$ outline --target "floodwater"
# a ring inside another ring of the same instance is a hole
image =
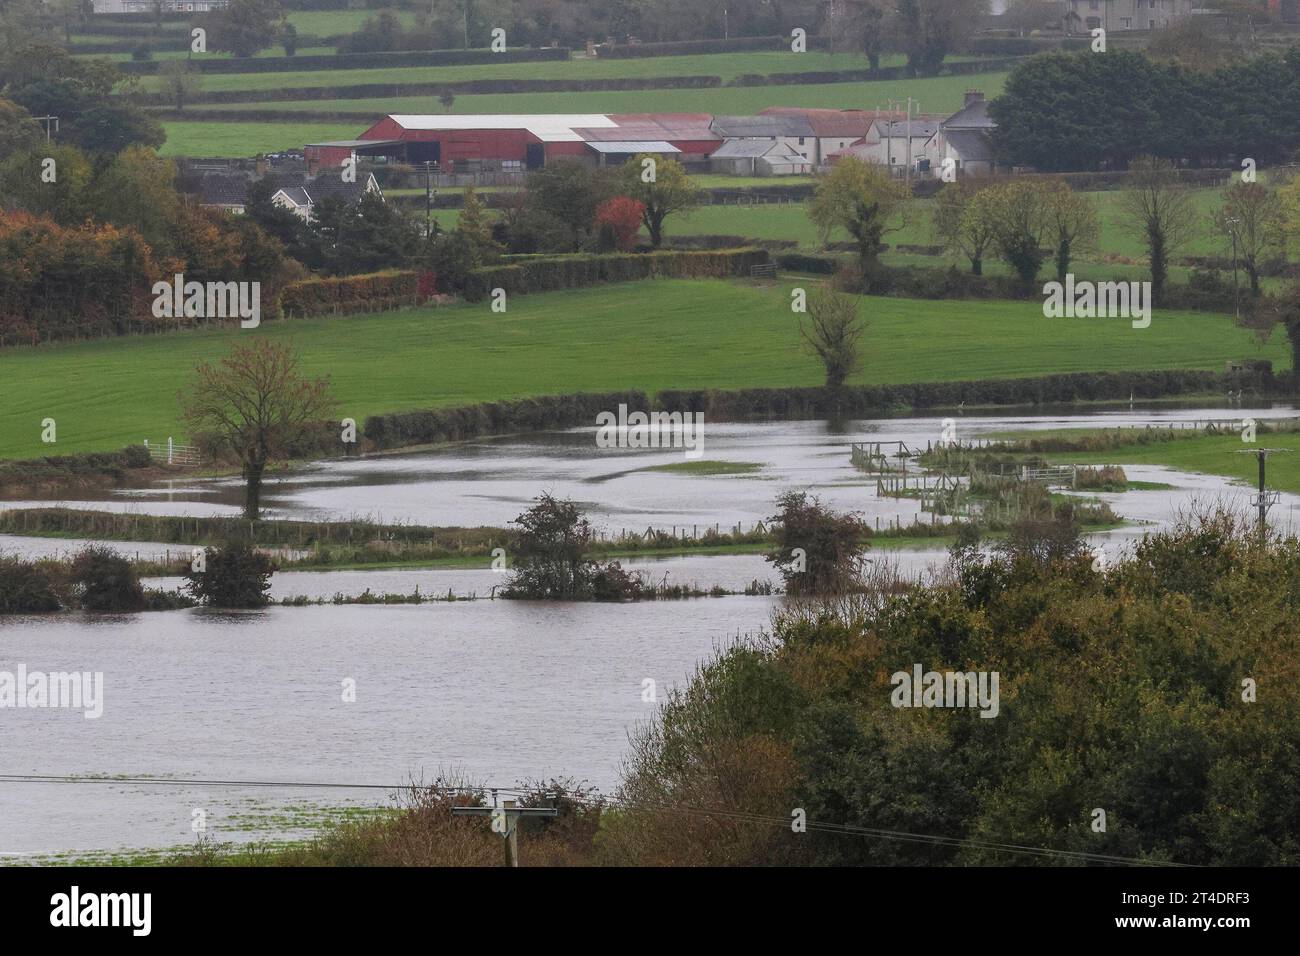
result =
[[[836,429],[821,421],[705,424],[701,459],[758,465],[753,473],[706,476],[645,470],[687,463],[684,450],[597,448],[595,426],[548,433],[482,439],[420,452],[318,462],[296,468],[269,482],[264,495],[268,516],[324,521],[356,518],[439,526],[505,526],[544,491],[582,503],[596,526],[611,534],[657,528],[701,533],[709,526],[749,528],[773,514],[776,495],[790,489],[810,490],[834,508],[859,511],[872,525],[916,521],[920,505],[914,500],[876,497],[873,481],[850,465],[850,445],[862,441],[904,441],[914,448],[940,439],[942,416],[854,420]],[[971,439],[999,431],[1123,426],[1252,416],[1258,420],[1295,417],[1293,405],[1278,403],[1258,408],[1152,408],[954,416],[957,439]],[[239,513],[242,490],[238,478],[176,481],[114,494],[107,499],[56,502],[66,507],[199,516]],[[1165,521],[1184,503],[1180,495],[1132,500],[1145,517]],[[1222,478],[1198,477],[1193,482],[1169,481],[1203,496],[1230,488]],[[1298,503],[1289,496],[1272,513],[1284,524]],[[8,502],[6,507],[49,506],[55,502]]]
[[[643,680],[653,679],[657,696],[688,679],[695,665],[742,634],[756,632],[767,623],[775,598],[732,597],[619,605],[483,601],[418,606],[277,608],[225,614],[201,609],[120,616],[62,615],[0,619],[0,670],[103,672],[103,716],[87,719],[80,710],[0,709],[0,744],[5,774],[144,776],[215,780],[401,784],[456,769],[478,782],[507,787],[522,779],[570,775],[609,791],[616,785],[630,727],[654,714],[655,704],[643,701]],[[254,807],[283,809],[311,801],[341,805],[355,792],[99,783],[22,784],[0,780],[0,854],[175,845],[193,841],[192,810],[206,811],[209,836],[217,840],[248,838],[242,819]],[[355,703],[342,700],[345,679],[355,680]],[[367,799],[382,803],[386,793],[378,790]]]
[[[381,784],[392,786],[457,770],[486,785],[511,786],[521,779],[570,775],[609,791],[616,786],[629,728],[655,712],[642,698],[643,680],[654,680],[660,696],[717,648],[763,627],[778,599],[740,596],[623,605],[547,604],[485,600],[405,606],[323,606],[222,614],[201,609],[137,615],[0,618],[0,670],[103,672],[104,716],[87,720],[79,710],[0,709],[1,773]],[[604,531],[746,527],[769,516],[780,491],[808,489],[836,508],[861,512],[872,525],[916,521],[917,501],[876,497],[874,482],[849,464],[851,442],[903,440],[914,448],[940,438],[941,417],[913,417],[854,422],[837,429],[819,421],[707,425],[702,459],[757,464],[753,473],[707,476],[644,470],[685,461],[682,450],[598,450],[592,428],[475,441],[424,452],[309,464],[273,482],[267,495],[274,516],[319,520],[358,518],[437,525],[506,525],[543,490],[582,502]],[[0,855],[168,846],[191,842],[193,810],[206,811],[209,837],[240,840],[298,832],[284,817],[305,806],[383,801],[385,792],[105,783],[19,783],[0,779]],[[1173,488],[1097,495],[1136,525],[1091,537],[1114,557],[1129,549],[1140,535],[1203,503],[1246,508],[1254,491],[1221,479],[1150,466],[1128,466],[1128,477]],[[273,598],[392,593],[488,597],[504,577],[484,567],[281,573],[273,578]],[[1172,420],[1293,417],[1291,405],[1259,409],[1151,409],[955,417],[958,439],[997,431],[1133,425]],[[57,502],[72,507],[192,515],[236,513],[237,481],[188,479],[97,501]],[[624,565],[655,581],[737,590],[777,576],[760,555],[624,559]],[[871,557],[913,577],[945,561],[942,550],[873,550]],[[85,542],[0,535],[0,553],[64,557]],[[1277,527],[1294,529],[1300,497],[1283,494],[1270,515]],[[176,544],[109,542],[127,556],[165,556]],[[356,702],[342,701],[342,683],[356,681]]]

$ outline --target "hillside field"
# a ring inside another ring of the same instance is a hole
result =
[[[340,402],[338,416],[358,419],[379,412],[580,391],[815,386],[824,381],[819,364],[801,348],[797,318],[789,309],[791,283],[760,285],[743,282],[659,280],[512,298],[507,314],[492,314],[487,302],[354,317],[267,322],[255,333],[231,329],[186,331],[0,352],[0,378],[6,383],[6,410],[0,421],[0,455],[20,457],[116,448],[148,438],[188,437],[176,418],[176,393],[187,385],[196,362],[220,358],[232,342],[252,334],[290,340],[302,351],[307,372],[330,375]],[[864,369],[853,382],[892,383],[1026,376],[1075,371],[1180,368],[1222,369],[1225,359],[1270,358],[1278,370],[1288,366],[1285,338],[1276,334],[1263,346],[1227,318],[1207,313],[1156,313],[1150,329],[1134,330],[1126,320],[1045,320],[1037,303],[945,301],[869,298],[861,304],[869,324],[864,340]],[[47,416],[57,421],[58,446],[40,443],[40,422]]]

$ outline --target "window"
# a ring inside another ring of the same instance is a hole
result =
[[[1121,27],[1124,29],[1131,29],[1132,23],[1132,18],[1121,18]]]
[[[805,145],[805,137],[799,137],[798,140],[798,145]]]
[[[1100,28],[1101,24],[1100,18],[1095,17],[1088,17],[1086,21],[1087,27],[1090,29]]]
[[[1150,30],[1154,30],[1156,27],[1156,20],[1152,19],[1148,21]]]
[[[1098,10],[1100,6],[1099,0],[1090,0],[1089,7],[1090,10]]]

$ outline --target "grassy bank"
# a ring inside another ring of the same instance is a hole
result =
[[[338,416],[361,419],[381,412],[586,391],[819,386],[823,380],[819,364],[801,348],[797,318],[789,310],[789,286],[736,282],[661,280],[512,298],[505,314],[492,313],[487,303],[415,309],[377,315],[263,323],[256,335],[294,342],[310,375],[329,375],[339,401]],[[1034,302],[869,299],[861,304],[869,325],[864,341],[864,368],[851,382],[882,384],[1023,376],[1075,371],[1197,368],[1220,370],[1227,359],[1268,358],[1278,370],[1288,366],[1282,335],[1262,346],[1226,317],[1205,313],[1157,312],[1149,329],[1135,330],[1124,320],[1047,320]],[[243,333],[236,328],[196,330],[0,352],[0,367],[10,398],[0,426],[0,448],[8,458],[117,448],[144,440],[188,437],[179,420],[175,394],[187,385],[197,362],[218,360]],[[41,444],[40,423],[47,415],[58,422],[58,446]]]

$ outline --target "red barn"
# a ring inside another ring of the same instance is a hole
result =
[[[673,154],[687,163],[702,161],[721,144],[721,138],[710,130],[711,116],[703,113],[665,114],[575,114],[389,115],[361,134],[357,140],[312,144],[305,149],[309,164],[338,165],[351,155],[384,154],[415,164],[435,161],[444,171],[531,170],[561,158],[579,159],[595,164],[617,163],[638,152]]]

